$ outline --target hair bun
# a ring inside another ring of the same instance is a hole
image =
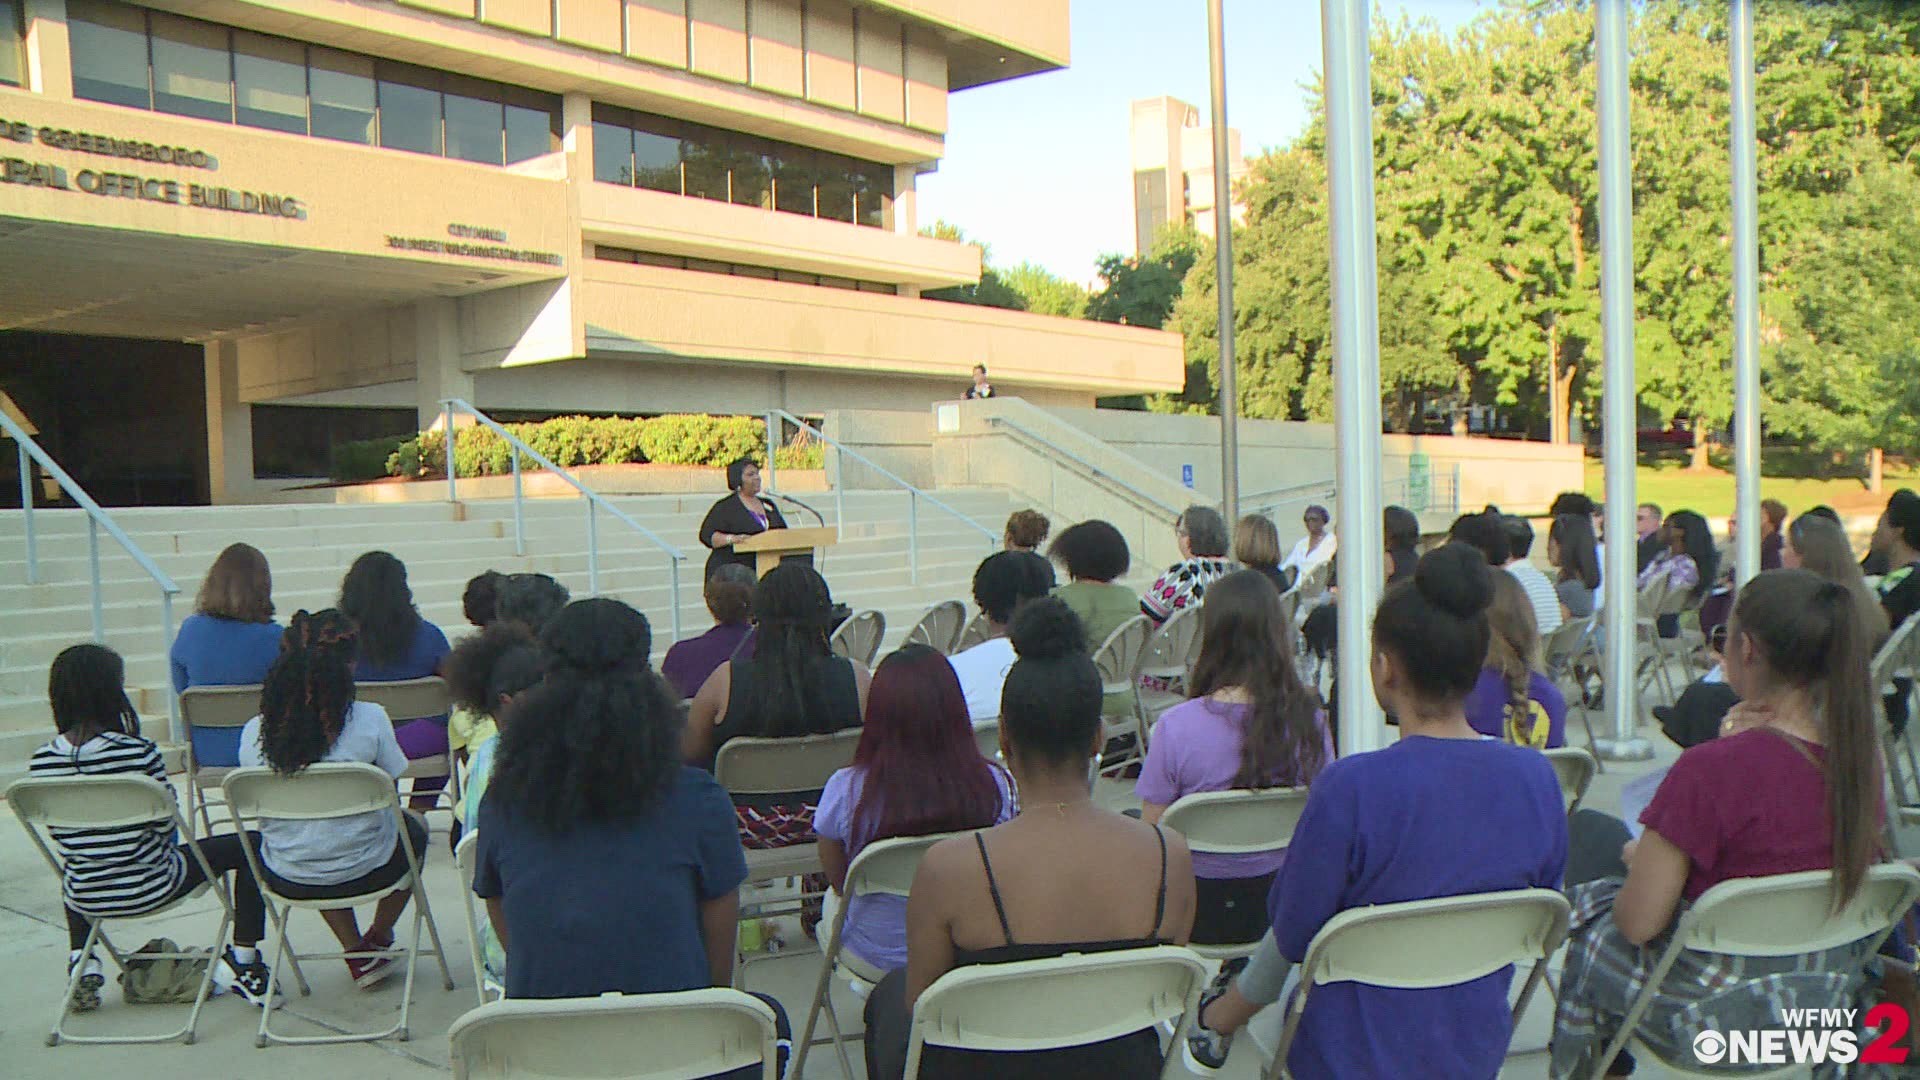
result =
[[[1010,626],[1009,635],[1016,653],[1022,660],[1049,660],[1086,655],[1088,651],[1086,633],[1078,616],[1062,601],[1054,597],[1042,597],[1027,603],[1017,611]]]
[[[1462,543],[1450,542],[1430,552],[1419,560],[1414,577],[1414,584],[1421,596],[1436,607],[1460,619],[1470,619],[1487,611],[1493,600],[1493,580],[1484,556],[1477,549]]]

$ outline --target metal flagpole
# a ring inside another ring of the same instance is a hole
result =
[[[1628,79],[1628,21],[1630,0],[1599,0],[1596,6],[1601,262],[1606,557],[1603,573],[1605,616],[1605,697],[1611,737],[1596,738],[1596,753],[1615,760],[1639,760],[1652,757],[1652,745],[1637,736],[1636,647],[1636,387],[1633,345],[1634,321]]]
[[[1219,398],[1222,444],[1222,512],[1231,530],[1238,518],[1239,493],[1237,419],[1237,365],[1234,341],[1233,268],[1231,252],[1232,202],[1225,86],[1222,0],[1208,0],[1208,17],[1211,83],[1212,139],[1216,249],[1216,280],[1218,304]]]
[[[1349,754],[1377,748],[1386,742],[1381,712],[1371,692],[1369,626],[1382,589],[1384,553],[1381,522],[1380,391],[1373,141],[1368,50],[1369,6],[1366,0],[1322,0],[1329,182],[1337,457],[1338,679],[1340,684],[1338,727],[1341,751]]]
[[[1758,360],[1758,271],[1754,31],[1752,0],[1731,0],[1729,50],[1731,73],[1731,160],[1733,224],[1734,384],[1734,468],[1736,479],[1736,584],[1743,584],[1760,571],[1760,394]]]

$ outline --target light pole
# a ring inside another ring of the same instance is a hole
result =
[[[1758,272],[1754,30],[1753,0],[1731,0],[1729,42],[1731,102],[1731,161],[1733,222],[1734,384],[1734,468],[1736,479],[1736,584],[1742,585],[1760,571],[1760,396],[1758,358]]]
[[[1219,397],[1222,443],[1222,512],[1231,530],[1238,518],[1239,500],[1236,367],[1231,245],[1232,201],[1224,68],[1223,0],[1208,0],[1208,26],[1209,34],[1217,294],[1218,301]]]

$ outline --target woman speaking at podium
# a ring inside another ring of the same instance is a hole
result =
[[[712,550],[706,562],[704,578],[711,578],[716,568],[729,563],[737,563],[751,570],[755,569],[756,557],[752,552],[736,553],[733,547],[734,542],[771,530],[789,527],[772,501],[759,498],[762,482],[760,469],[753,460],[744,458],[732,462],[727,469],[728,486],[732,492],[712,505],[700,527],[699,537],[702,544]]]

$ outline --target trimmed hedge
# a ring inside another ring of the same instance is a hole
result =
[[[378,479],[391,475],[389,466],[393,456],[409,438],[405,436],[388,436],[336,445],[331,450],[328,478],[335,482],[354,482]]]
[[[564,417],[542,422],[503,425],[516,437],[562,468],[590,465],[648,463],[721,468],[740,458],[758,458],[765,445],[765,422],[759,418],[683,414],[641,419]],[[504,475],[513,470],[510,444],[488,427],[459,428],[454,447],[459,476]],[[386,459],[385,475],[413,478],[445,474],[445,439],[441,432],[431,430],[399,442]],[[810,440],[778,448],[777,465],[781,468],[823,468],[823,445]],[[523,457],[523,470],[538,467]]]

